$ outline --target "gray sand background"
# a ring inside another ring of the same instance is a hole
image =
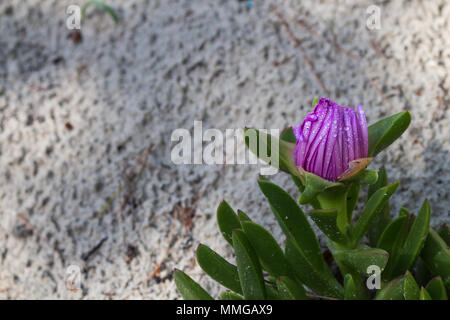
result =
[[[416,213],[425,197],[431,201],[433,226],[449,221],[449,173],[450,1],[254,1],[251,9],[242,1],[136,1],[104,0],[120,14],[120,23],[116,25],[107,14],[91,8],[82,24],[82,41],[75,44],[65,24],[67,6],[81,1],[14,0],[0,2],[0,298],[75,299],[179,299],[172,277],[173,267],[181,268],[217,296],[221,288],[206,277],[194,261],[194,250],[200,241],[232,260],[231,250],[220,235],[215,220],[215,210],[222,199],[248,213],[252,219],[270,229],[281,242],[283,238],[257,185],[258,167],[249,165],[174,165],[170,158],[172,131],[177,128],[192,129],[194,120],[203,120],[203,128],[283,128],[300,122],[310,109],[313,96],[327,96],[343,105],[364,105],[369,124],[386,115],[405,110],[412,113],[412,124],[402,138],[376,158],[371,167],[386,166],[391,181],[397,180],[402,183],[391,201],[394,214],[403,205]],[[368,30],[366,8],[375,2],[381,9],[381,29]],[[64,280],[70,266],[79,266],[81,273],[81,290],[68,290]],[[274,3],[301,45],[300,51],[270,6]],[[294,185],[286,175],[281,173],[271,178],[296,196]],[[320,86],[308,60],[328,91]]]

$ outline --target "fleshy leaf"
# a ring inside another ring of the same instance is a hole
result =
[[[420,289],[412,275],[408,271],[405,276],[404,283],[404,296],[405,300],[419,300],[420,296]]]
[[[450,246],[450,227],[449,227],[445,225],[441,227],[438,232],[439,236],[446,242],[447,246]]]
[[[251,221],[251,220],[248,215],[241,210],[238,209],[238,218],[240,221],[242,225],[242,222],[247,221]]]
[[[431,280],[430,281],[426,286],[426,288],[428,292],[433,300],[448,300],[446,289],[441,277],[437,276]]]
[[[351,275],[352,274],[346,274],[344,278],[344,300],[358,300],[358,294],[356,288],[355,283]]]
[[[390,279],[392,278],[392,272],[399,258],[399,254],[401,249],[408,234],[408,226],[409,212],[405,209],[401,207],[399,217],[392,221],[386,228],[381,235],[378,241],[377,246],[379,248],[385,250],[389,253],[389,259],[385,269],[383,273],[383,277]]]
[[[423,250],[421,251],[421,255],[422,259],[426,265],[433,275],[439,275],[442,279],[447,289],[450,290],[450,251],[447,245],[443,239],[431,228],[430,228]]]
[[[242,293],[237,267],[232,264],[228,262],[222,257],[214,251],[208,247],[204,245],[200,244],[197,250],[197,259],[198,263],[205,273],[225,287],[237,293],[243,294]]]
[[[374,156],[386,148],[402,135],[404,131],[408,128],[411,120],[411,116],[408,111],[404,111],[384,118],[373,124],[368,127],[369,145],[369,156]]]
[[[420,293],[420,300],[432,300],[431,296],[430,295],[425,288],[422,287]]]
[[[377,300],[419,300],[420,296],[420,291],[419,287],[410,272],[406,271],[405,275],[394,279],[383,286],[382,290],[379,290],[375,298]]]
[[[337,216],[338,214],[336,209],[327,209],[329,210],[321,209],[313,210],[308,213],[312,219],[325,235],[333,241],[342,244],[346,244],[347,240],[346,236],[342,234],[337,226]]]
[[[287,236],[293,239],[305,257],[314,267],[322,272],[330,272],[323,258],[319,244],[314,232],[305,215],[292,197],[280,187],[268,181],[259,181],[258,183],[263,193],[268,200],[275,217],[283,231]]]
[[[302,285],[301,285],[297,282],[289,277],[285,276],[282,276],[277,279],[277,284],[278,290],[283,299],[288,300],[307,300],[308,298],[306,291]]]
[[[349,222],[352,221],[353,212],[357,204],[360,189],[360,185],[356,183],[352,183],[349,188],[347,194],[347,219]]]
[[[263,274],[257,257],[247,238],[242,230],[234,230],[232,235],[233,245],[235,251],[237,267],[242,290],[245,298],[249,300],[262,300],[266,298]]]
[[[369,230],[368,236],[369,238],[369,242],[371,246],[375,246],[382,232],[386,228],[390,221],[390,215],[389,200],[387,200],[385,205],[383,206],[382,211],[374,220],[372,225]],[[378,179],[375,184],[369,186],[368,195],[368,199],[379,189],[388,185],[388,181],[386,172],[385,168],[381,168],[378,173]]]
[[[191,278],[182,271],[175,268],[174,275],[175,283],[182,296],[186,300],[213,300],[213,298],[197,283]]]
[[[237,229],[241,227],[239,218],[234,211],[229,205],[226,201],[222,201],[218,207],[217,212],[217,222],[220,230],[223,236],[228,243],[232,245],[232,230]]]
[[[262,267],[272,276],[276,277],[290,274],[289,266],[282,250],[276,241],[270,233],[262,227],[252,222],[242,222],[242,226],[245,234],[260,260]]]
[[[385,250],[365,247],[363,248],[354,249],[346,250],[337,250],[334,255],[336,260],[337,259],[348,267],[356,271],[362,275],[367,276],[367,268],[372,265],[377,265],[382,271],[388,262],[389,255]]]
[[[243,300],[243,297],[234,293],[226,291],[225,291],[220,294],[220,300]]]
[[[253,153],[261,160],[273,166],[271,162],[271,158],[277,159],[279,168],[276,168],[285,172],[300,176],[295,163],[294,157],[295,143],[291,143],[277,138],[260,130],[257,130],[253,128],[244,128],[244,140],[247,147]],[[277,147],[272,151],[272,145]]]
[[[411,227],[408,235],[402,248],[400,252],[399,258],[394,268],[393,275],[394,276],[404,273],[407,270],[411,269],[416,261],[424,245],[428,233],[430,218],[430,207],[429,202],[425,200],[420,210]]]
[[[308,287],[312,289],[316,293],[323,296],[335,298],[342,298],[344,294],[342,286],[339,284],[331,274],[325,274],[321,272],[310,263],[306,258],[295,242],[291,239],[286,239],[286,245],[285,254],[297,278]]]
[[[390,185],[382,188],[375,192],[370,198],[367,203],[361,215],[355,224],[353,231],[354,243],[358,243],[359,241],[368,230],[371,224],[378,214],[380,214],[384,205],[389,198],[395,191],[398,186],[397,182]]]

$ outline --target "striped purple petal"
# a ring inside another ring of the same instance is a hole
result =
[[[334,181],[337,180],[338,176],[348,169],[350,162],[356,159],[368,157],[368,134],[367,123],[362,106],[358,105],[356,112],[353,108],[339,105],[327,98],[321,98],[315,107],[313,112],[309,113],[300,125],[293,128],[294,133],[297,139],[295,151],[295,158],[297,166],[301,167],[305,170],[320,176],[325,179]]]

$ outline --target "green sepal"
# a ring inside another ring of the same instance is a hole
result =
[[[372,125],[368,126],[369,150],[369,156],[374,156],[386,148],[402,135],[404,131],[408,128],[411,120],[411,116],[408,111],[404,111],[387,117],[380,120]]]
[[[304,181],[305,189],[301,194],[299,200],[301,204],[305,204],[309,203],[314,200],[316,196],[328,189],[335,187],[343,187],[343,184],[338,182],[334,182],[324,179],[319,176],[312,173],[308,172],[301,168],[299,170]]]
[[[260,130],[252,128],[244,128],[244,140],[248,149],[260,159],[268,164],[274,166],[271,162],[271,158],[274,158],[278,160],[278,167],[275,169],[279,169],[283,171],[301,177],[296,166],[294,157],[295,143],[288,142],[277,138]],[[275,150],[272,150],[272,146],[274,146]],[[252,140],[255,143],[251,143]]]
[[[182,270],[174,269],[174,277],[175,283],[182,296],[186,300],[214,300],[202,287],[186,274]]]

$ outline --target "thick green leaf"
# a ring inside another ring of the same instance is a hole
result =
[[[382,188],[375,192],[370,198],[367,202],[365,207],[361,215],[355,224],[353,231],[353,237],[354,244],[357,244],[364,235],[369,229],[373,221],[382,211],[383,207],[389,198],[395,191],[398,186],[398,182]]]
[[[289,237],[293,239],[305,257],[314,267],[322,272],[330,272],[323,258],[318,241],[312,228],[303,212],[292,197],[277,185],[267,181],[259,181],[258,183],[263,193],[268,200],[275,217],[285,234]]]
[[[344,278],[344,300],[358,300],[358,293],[356,288],[355,283],[351,275],[352,274],[346,274]]]
[[[233,210],[226,201],[222,201],[219,205],[217,211],[217,222],[220,230],[223,236],[228,243],[232,245],[232,230],[237,229],[241,227],[239,218]]]
[[[212,278],[227,288],[235,292],[242,294],[242,291],[239,278],[238,273],[237,267],[227,261],[214,251],[208,247],[204,245],[200,244],[197,250],[197,260],[201,268]]]
[[[119,18],[115,11],[110,7],[104,3],[100,1],[87,1],[82,7],[82,20],[84,20],[86,16],[86,11],[88,7],[93,6],[97,7],[105,11],[111,16],[115,23],[118,23],[119,19]]]
[[[220,296],[220,300],[243,300],[243,297],[239,295],[232,293],[233,292],[223,291]]]
[[[408,270],[405,275],[394,279],[388,283],[380,290],[378,292],[375,299],[378,300],[419,300],[420,296],[420,291],[419,287],[413,277]]]
[[[375,246],[381,234],[386,228],[390,221],[390,213],[389,200],[387,200],[385,204],[381,210],[381,212],[374,220],[372,225],[369,230],[368,234],[370,246],[374,247]],[[369,186],[368,195],[368,199],[378,190],[383,187],[387,186],[388,180],[385,168],[381,168],[378,173],[378,179],[376,183]]]
[[[377,293],[375,299],[378,300],[404,300],[403,290],[404,278],[405,277],[398,277],[385,284]]]
[[[377,247],[386,251],[389,253],[389,259],[385,269],[383,273],[383,277],[388,279],[392,279],[392,273],[400,255],[400,251],[408,234],[408,226],[409,212],[405,209],[401,207],[399,217],[392,221],[386,228],[381,235],[377,243]]]
[[[247,147],[253,153],[261,160],[283,171],[301,177],[295,163],[294,156],[295,143],[288,142],[277,138],[260,130],[257,130],[253,128],[244,128],[244,140]],[[274,159],[279,164],[272,163]]]
[[[313,210],[308,213],[312,219],[323,233],[329,238],[333,241],[342,244],[346,244],[347,240],[346,236],[341,233],[337,226],[337,216],[338,214],[336,209],[331,209],[327,210],[321,209]]]
[[[360,187],[360,185],[356,183],[352,183],[349,188],[347,194],[347,219],[350,223],[352,220],[353,212],[357,204],[359,195]]]
[[[242,225],[243,220],[244,221],[251,221],[251,220],[248,216],[247,214],[242,211],[238,209],[238,219],[239,219]]]
[[[289,275],[290,273],[289,265],[282,250],[276,241],[270,233],[262,227],[252,222],[242,222],[242,226],[245,234],[260,260],[262,267],[271,275],[275,277]]]
[[[266,295],[264,281],[262,270],[259,263],[258,258],[242,230],[234,230],[232,235],[233,245],[235,251],[238,273],[244,297],[249,300],[262,300],[266,298]]]
[[[431,296],[430,295],[425,288],[422,287],[420,293],[420,300],[432,300]]]
[[[401,249],[399,258],[396,264],[393,272],[393,276],[399,275],[412,268],[418,257],[424,245],[428,233],[430,218],[430,207],[429,202],[425,200],[420,210],[411,227],[402,249]]]
[[[433,275],[439,275],[442,279],[447,289],[450,290],[450,251],[447,245],[443,239],[431,228],[430,229],[423,250],[421,251],[421,255],[422,259],[426,265]]]
[[[441,277],[438,276],[434,278],[426,285],[426,288],[428,292],[433,300],[448,300],[446,289]]]
[[[450,247],[450,227],[449,227],[445,225],[441,227],[438,232],[439,236],[444,240],[448,247],[449,245]]]
[[[213,300],[213,298],[198,284],[191,278],[182,271],[175,268],[174,275],[175,283],[182,296],[186,300]]]
[[[305,300],[309,299],[303,286],[301,285],[296,281],[291,278],[286,276],[282,276],[277,279],[277,284],[278,290],[283,299],[288,300]]]
[[[385,267],[389,257],[389,254],[385,251],[381,249],[370,248],[368,247],[361,248],[348,250],[337,250],[334,255],[336,259],[355,271],[364,276],[367,276],[367,270],[369,266],[374,265],[378,266],[382,271]]]
[[[266,299],[267,300],[283,300],[283,298],[281,294],[279,292],[277,287],[273,284],[271,284],[265,283]]]
[[[386,148],[402,135],[404,131],[408,128],[411,120],[411,116],[408,111],[404,111],[385,118],[384,118],[373,124],[368,127],[369,145],[369,156],[374,156]]]
[[[317,294],[328,297],[337,298],[343,298],[344,293],[342,287],[331,274],[323,273],[316,268],[306,259],[296,243],[291,239],[287,239],[286,244],[285,255],[298,279]]]
[[[404,283],[404,296],[405,300],[419,300],[420,298],[420,289],[412,275],[408,272],[407,272],[405,276]]]

